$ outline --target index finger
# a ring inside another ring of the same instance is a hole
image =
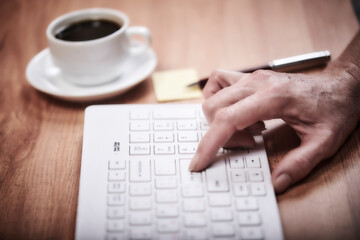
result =
[[[199,144],[195,155],[190,164],[189,169],[191,171],[200,171],[207,167],[211,163],[219,148],[223,146],[227,142],[228,142],[232,135],[236,132],[236,128],[234,124],[234,119],[235,115],[228,112],[228,111],[225,107],[217,112],[217,115],[214,120],[210,127],[204,136],[201,140]]]

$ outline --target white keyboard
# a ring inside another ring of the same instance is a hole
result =
[[[91,106],[86,109],[76,232],[76,239],[235,239],[283,239],[282,230],[262,136],[255,136],[256,145],[254,149],[242,149],[232,150],[220,149],[217,156],[217,161],[203,172],[189,172],[188,167],[200,140],[209,127],[199,104],[158,104],[156,105],[107,105]]]

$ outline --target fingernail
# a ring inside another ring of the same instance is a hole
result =
[[[280,193],[284,191],[290,184],[291,183],[291,179],[289,175],[285,173],[284,173],[277,177],[274,183],[274,188],[276,193]]]
[[[195,170],[196,168],[197,163],[197,159],[195,156],[190,163],[189,167],[189,171],[191,172]]]

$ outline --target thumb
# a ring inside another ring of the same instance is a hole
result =
[[[307,175],[320,161],[326,157],[324,149],[328,149],[329,144],[326,148],[325,140],[318,137],[313,137],[307,141],[303,141],[299,147],[287,153],[283,159],[279,164],[274,170],[272,174],[272,180],[274,187],[276,193],[280,193],[287,189],[291,185],[295,183]]]

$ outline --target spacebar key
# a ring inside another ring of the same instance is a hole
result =
[[[227,179],[226,168],[225,162],[226,161],[222,160],[216,162],[206,169],[207,187],[209,192],[222,192],[229,191],[229,187]]]

